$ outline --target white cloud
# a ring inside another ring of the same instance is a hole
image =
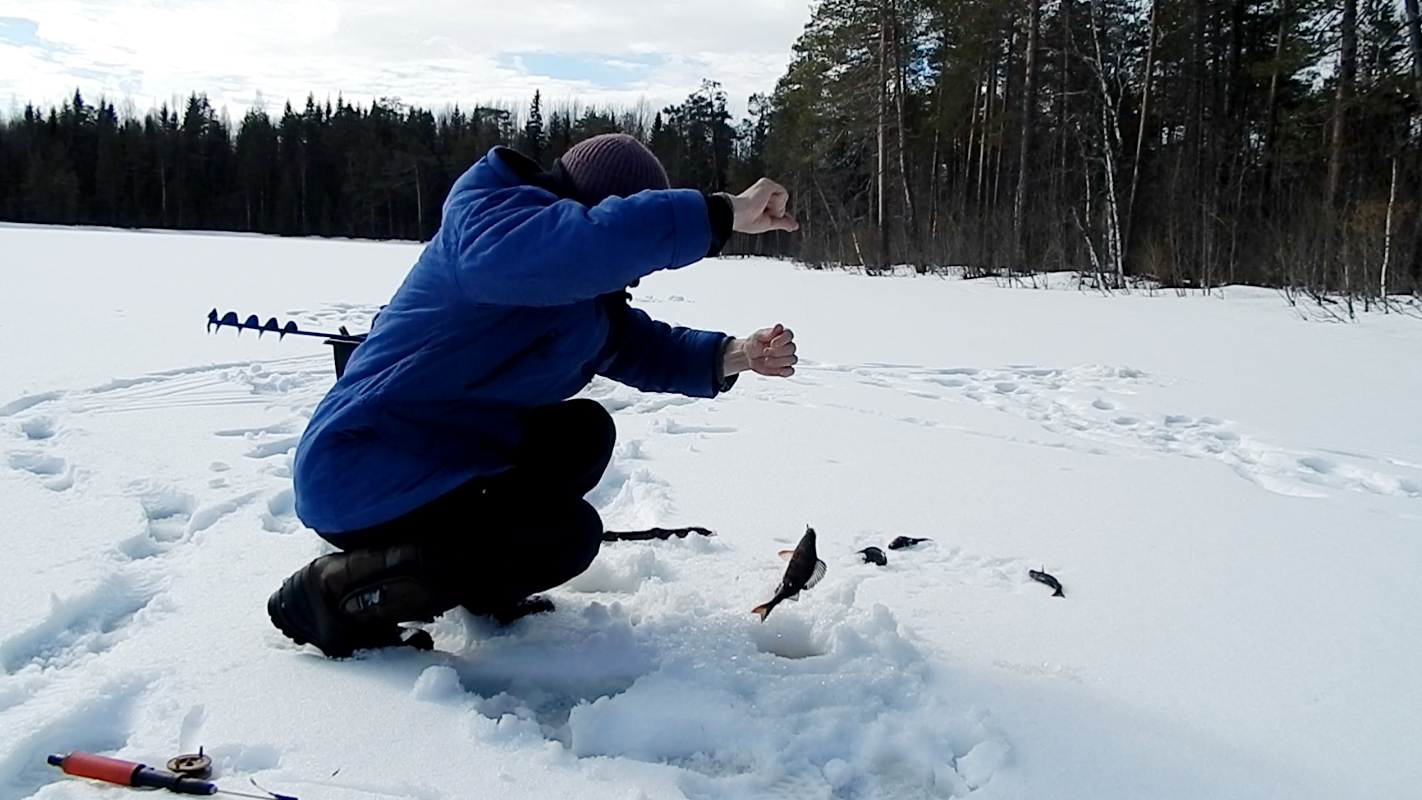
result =
[[[315,0],[119,0],[0,0],[0,16],[38,23],[33,41],[0,41],[0,97],[50,104],[70,95],[77,86],[90,96],[131,97],[139,108],[197,91],[241,114],[259,89],[272,107],[289,98],[297,105],[310,93],[365,102],[375,96],[395,96],[427,108],[494,100],[525,104],[537,88],[550,100],[576,98],[586,103],[631,103],[643,97],[655,107],[681,100],[705,78],[722,82],[735,109],[743,109],[748,94],[771,91],[809,14],[808,0],[726,0],[720,3],[616,0],[461,2],[442,0],[415,3]],[[515,59],[516,53],[572,56],[554,76],[528,67],[548,59]],[[578,60],[595,67],[583,78],[568,71]],[[618,81],[596,81],[620,68]]]

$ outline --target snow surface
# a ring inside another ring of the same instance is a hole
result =
[[[203,333],[208,309],[295,319],[306,329],[364,328],[419,253],[414,245],[0,226],[0,763],[0,798],[115,798],[127,791],[65,777],[43,761],[49,752],[92,751],[157,765],[200,746],[215,758],[223,787],[322,798],[1082,798],[1268,798],[1415,797],[1422,774],[1422,640],[1415,571],[1422,562],[1422,321],[1399,313],[1342,325],[1311,320],[1272,292],[1237,288],[1211,298],[1038,291],[935,278],[871,278],[762,260],[716,260],[644,280],[633,295],[654,317],[742,334],[780,320],[795,329],[805,363],[788,381],[749,376],[717,401],[644,394],[600,380],[585,392],[613,411],[621,438],[607,476],[590,496],[611,528],[705,524],[717,537],[608,544],[587,573],[552,593],[559,609],[506,627],[453,611],[432,625],[438,652],[380,651],[337,662],[287,640],[268,624],[263,603],[284,577],[326,549],[294,516],[289,463],[306,419],[335,376],[320,340]],[[772,596],[789,547],[813,524],[829,571],[822,584],[760,622],[748,611]],[[901,535],[932,539],[875,567],[854,552]],[[1026,576],[1042,567],[1063,581],[1065,600]]]

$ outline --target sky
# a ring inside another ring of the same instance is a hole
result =
[[[681,101],[706,79],[722,83],[734,114],[743,113],[750,93],[772,91],[810,14],[809,0],[726,0],[720,3],[605,0],[499,2],[442,0],[400,3],[389,0],[184,0],[0,0],[0,110],[59,104],[77,88],[92,100],[103,94],[120,106],[129,99],[138,112],[198,91],[236,117],[258,103],[277,113],[287,98],[298,104],[310,93],[368,104],[373,97],[393,97],[427,108],[494,102],[522,109],[538,89],[547,103],[575,99],[583,103],[631,105],[643,100],[658,108]]]

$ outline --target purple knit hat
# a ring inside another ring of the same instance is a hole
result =
[[[613,133],[595,136],[576,144],[561,157],[563,173],[572,185],[578,200],[591,207],[611,196],[626,197],[644,190],[669,188],[669,180],[665,169],[653,153],[634,137],[623,133]]]

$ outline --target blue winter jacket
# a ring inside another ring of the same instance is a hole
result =
[[[714,241],[706,198],[694,190],[647,191],[625,198],[610,198],[590,208],[529,181],[529,159],[497,147],[456,180],[445,203],[441,227],[350,360],[343,375],[319,404],[297,448],[294,479],[297,514],[306,525],[324,534],[353,531],[393,520],[477,477],[510,469],[510,453],[523,441],[523,417],[527,409],[568,399],[598,374],[647,391],[710,397],[719,392],[716,363],[726,334],[670,327],[627,305],[626,287],[650,272],[692,264],[706,256]]]

